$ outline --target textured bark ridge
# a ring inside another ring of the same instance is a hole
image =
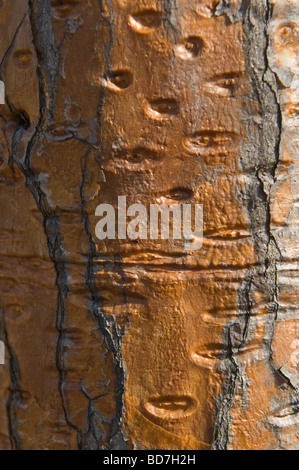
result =
[[[299,329],[296,309],[299,297],[298,272],[298,95],[299,1],[235,0],[228,1],[190,0],[0,0],[0,78],[6,85],[6,105],[0,105],[0,197],[1,201],[0,256],[0,340],[5,343],[6,365],[0,365],[0,449],[298,449],[299,397]],[[106,202],[117,208],[118,196],[127,196],[127,204],[203,204],[203,248],[189,252],[179,240],[97,240],[95,207]]]

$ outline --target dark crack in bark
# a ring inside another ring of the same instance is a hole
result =
[[[12,450],[22,450],[22,445],[21,438],[18,432],[18,422],[16,409],[22,402],[21,374],[18,359],[14,350],[10,343],[7,328],[6,326],[5,311],[3,307],[1,307],[0,322],[0,329],[1,337],[4,343],[9,356],[8,360],[9,364],[10,383],[9,390],[9,397],[6,404],[6,408],[11,446]]]
[[[221,362],[220,369],[224,372],[226,379],[221,395],[217,401],[217,414],[214,427],[214,438],[212,450],[226,450],[230,441],[231,434],[230,430],[231,420],[230,413],[233,407],[236,393],[245,389],[246,385],[246,377],[243,369],[242,362],[238,360],[238,355],[241,349],[246,343],[250,323],[252,304],[250,297],[253,284],[253,273],[249,272],[238,290],[238,308],[239,306],[238,318],[224,327],[222,335],[223,339],[222,342],[227,352],[225,360]]]
[[[121,329],[113,318],[107,319],[105,313],[102,308],[101,296],[95,282],[96,264],[95,262],[97,257],[96,246],[90,227],[88,214],[85,208],[83,189],[87,173],[86,165],[82,168],[81,201],[81,212],[85,230],[88,237],[90,250],[87,265],[86,284],[90,292],[91,302],[90,309],[95,322],[98,324],[99,330],[103,336],[109,349],[113,353],[114,370],[116,377],[116,388],[115,392],[116,408],[116,415],[112,422],[108,442],[107,448],[120,450],[127,448],[125,439],[122,430],[122,424],[124,412],[124,396],[126,375],[122,357],[122,343],[123,333]],[[112,4],[110,0],[106,1],[106,7],[109,11],[109,17],[104,7],[104,2],[100,0],[99,4],[102,15],[102,21],[105,22],[108,28],[110,37],[108,43],[104,46],[106,63],[106,75],[108,76],[112,69],[111,57],[114,41],[114,14]],[[100,142],[99,147],[101,150],[102,144],[102,115],[105,98],[105,87],[103,86],[101,90],[101,96],[98,111],[98,117],[100,129]],[[90,419],[93,414],[89,412],[89,426],[93,431],[94,438],[96,436],[96,430],[92,419]],[[97,162],[100,166],[100,154],[96,159]]]
[[[2,59],[0,63],[0,79],[2,79],[2,75],[1,70],[3,67],[8,56],[10,52],[14,46],[16,39],[21,28],[27,15],[27,12],[23,17],[18,26],[15,32],[11,42],[9,46],[5,52]]]
[[[56,360],[59,373],[59,389],[62,399],[62,404],[66,420],[69,426],[73,426],[69,418],[67,399],[64,393],[65,370],[63,358],[63,344],[65,332],[65,319],[67,311],[67,303],[69,290],[66,257],[63,249],[59,225],[59,218],[51,207],[50,203],[41,188],[38,179],[31,167],[31,159],[36,145],[43,130],[51,121],[54,115],[56,84],[56,75],[59,59],[54,44],[54,36],[51,26],[50,1],[29,0],[29,16],[32,28],[33,42],[39,62],[37,71],[39,82],[40,116],[39,120],[28,144],[25,155],[20,153],[21,131],[17,131],[13,137],[13,159],[26,178],[26,185],[34,197],[38,208],[44,219],[43,223],[47,241],[50,258],[53,262],[56,273],[57,299],[57,311],[56,326],[59,333],[56,352]]]
[[[231,419],[230,412],[233,406],[236,393],[243,390],[246,383],[246,377],[237,358],[239,350],[245,342],[251,315],[251,304],[250,299],[255,283],[260,290],[266,294],[268,310],[267,321],[267,329],[264,340],[264,344],[267,351],[266,358],[274,373],[279,373],[273,366],[271,344],[277,316],[277,269],[276,264],[280,257],[279,249],[271,232],[270,192],[275,176],[275,172],[279,157],[279,150],[281,135],[281,114],[276,91],[276,80],[269,68],[267,57],[268,42],[267,27],[271,14],[271,8],[267,0],[251,0],[242,4],[241,16],[243,20],[245,37],[244,49],[254,98],[259,104],[262,121],[259,127],[258,138],[250,132],[251,124],[248,120],[248,133],[251,137],[247,145],[243,148],[242,163],[243,169],[250,177],[250,181],[244,201],[247,206],[258,261],[258,265],[249,271],[245,280],[239,288],[239,304],[245,306],[245,313],[241,308],[239,313],[242,320],[238,320],[224,329],[224,344],[230,352],[225,369],[226,381],[221,396],[218,400],[218,409],[215,428],[213,450],[226,450],[231,438]],[[240,339],[237,348],[232,347],[231,335],[232,329],[237,327],[239,331],[233,335]],[[230,2],[222,2],[217,14],[223,13],[227,14]],[[241,18],[229,15],[232,22]]]

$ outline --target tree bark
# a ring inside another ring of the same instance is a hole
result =
[[[0,449],[160,449],[195,450],[298,449],[299,396],[298,255],[298,70],[299,6],[297,0],[89,0],[0,0],[0,79],[5,84],[5,104],[0,105],[0,198],[1,202],[0,247],[0,339],[5,345],[5,364],[0,366]],[[200,249],[188,248],[182,239],[97,239],[97,208],[100,204],[118,205],[120,195],[126,197],[126,205],[203,205],[203,242]]]

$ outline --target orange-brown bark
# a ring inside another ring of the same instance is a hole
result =
[[[298,141],[298,1],[103,0],[75,1],[0,1],[0,78],[5,83],[6,105],[0,105],[0,199],[1,203],[0,248],[0,338],[5,344],[6,364],[0,367],[0,449],[298,449],[298,356],[299,337],[296,307],[298,300]],[[187,250],[183,240],[98,240],[95,233],[98,204],[118,205],[118,196],[126,196],[128,205],[203,204],[203,244],[200,250]]]

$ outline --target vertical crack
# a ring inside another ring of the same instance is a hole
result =
[[[0,63],[0,71],[2,69],[6,59],[14,46],[16,39],[21,28],[27,15],[27,12],[26,12],[19,24],[18,27],[17,27],[11,42],[9,46],[5,52],[2,59]],[[0,73],[0,77],[2,80],[2,76]]]
[[[1,337],[2,337],[7,351],[9,355],[9,372],[10,376],[9,397],[6,404],[6,408],[11,446],[15,450],[22,450],[21,438],[18,432],[18,421],[15,409],[22,401],[21,376],[18,360],[16,354],[9,341],[8,331],[7,331],[4,308],[1,306]]]
[[[276,76],[270,69],[267,56],[269,44],[269,40],[267,31],[269,22],[271,18],[271,6],[268,0],[261,1],[251,0],[245,23],[248,37],[247,54],[249,61],[249,69],[255,95],[261,109],[263,121],[261,127],[258,145],[256,144],[255,152],[257,156],[255,174],[252,179],[255,186],[255,192],[259,197],[254,199],[254,190],[250,195],[255,204],[249,210],[253,232],[255,237],[256,248],[261,264],[261,269],[258,274],[262,280],[262,286],[268,297],[268,317],[266,338],[267,356],[270,366],[275,373],[276,371],[272,361],[272,350],[271,346],[277,317],[278,308],[277,263],[281,258],[281,253],[271,230],[271,218],[270,195],[272,186],[275,181],[275,174],[279,159],[282,128],[282,119],[278,96]],[[257,237],[259,227],[256,224],[256,220],[264,220],[264,237]],[[252,17],[260,19],[256,26],[252,26]]]
[[[44,219],[43,222],[50,258],[53,262],[56,274],[57,298],[56,327],[59,332],[56,349],[56,360],[59,377],[58,389],[61,396],[63,409],[66,421],[69,426],[73,427],[69,415],[67,399],[64,388],[66,373],[63,356],[63,346],[65,334],[68,296],[69,292],[68,281],[67,259],[63,247],[60,231],[60,224],[59,217],[51,207],[47,197],[41,189],[39,181],[31,167],[31,160],[35,147],[44,128],[50,123],[54,116],[55,104],[57,72],[59,60],[59,55],[54,44],[54,36],[51,24],[51,7],[49,1],[45,2],[40,0],[29,0],[28,14],[30,19],[32,34],[32,39],[37,55],[39,64],[37,70],[39,85],[40,116],[24,154],[20,155],[20,144],[22,136],[22,130],[18,130],[13,137],[12,148],[13,160],[25,176],[26,185],[34,197],[37,206]]]
[[[126,449],[126,445],[122,430],[122,423],[124,411],[125,369],[122,358],[122,345],[123,333],[121,329],[113,318],[107,319],[102,307],[101,295],[96,285],[95,273],[96,275],[96,260],[97,256],[96,245],[92,233],[90,229],[89,218],[84,197],[83,190],[87,176],[86,157],[82,170],[82,180],[80,192],[81,196],[81,213],[84,226],[89,242],[89,255],[87,261],[87,267],[86,284],[90,292],[91,307],[90,307],[92,315],[99,327],[99,331],[103,336],[109,349],[113,355],[114,370],[116,377],[116,388],[115,392],[116,408],[116,415],[112,421],[108,443],[108,448],[115,449]],[[111,54],[114,43],[114,13],[111,1],[107,0],[104,5],[103,0],[99,0],[100,10],[102,15],[102,19],[107,25],[109,32],[109,42],[104,46],[106,63],[106,75],[108,76],[112,69]],[[100,150],[102,147],[102,116],[105,99],[105,86],[102,86],[98,111],[98,117],[100,132]],[[100,156],[95,158],[100,167]]]
[[[11,448],[15,450],[22,450],[22,443],[21,438],[18,432],[18,421],[16,409],[22,401],[22,393],[20,368],[17,356],[13,348],[10,343],[6,324],[5,311],[3,306],[1,306],[0,318],[1,336],[9,355],[9,371],[10,377],[9,396],[6,404],[6,408],[9,434],[11,443]],[[2,57],[0,65],[0,79],[3,79],[2,72],[6,59],[14,46],[17,37],[26,17],[27,13],[26,13],[21,20],[17,27],[10,44]],[[6,97],[6,102],[10,110],[14,113],[16,112]],[[10,165],[14,174],[12,158],[10,155]]]
[[[24,165],[19,165],[26,177],[26,183],[35,198],[38,207],[44,218],[44,226],[50,258],[53,262],[56,274],[57,297],[56,328],[58,332],[58,337],[56,345],[56,364],[59,375],[58,391],[61,397],[61,402],[66,422],[70,428],[75,429],[77,433],[78,448],[81,449],[82,433],[72,422],[67,393],[65,391],[65,386],[67,374],[67,370],[64,360],[64,345],[67,326],[67,317],[69,290],[68,277],[67,256],[64,250],[60,229],[60,220],[58,215],[51,207],[46,195],[41,190],[40,185],[31,168],[31,157],[36,143],[43,130],[54,119],[57,81],[59,62],[59,50],[55,46],[55,39],[51,21],[51,6],[50,1],[46,2],[39,0],[29,0],[33,41],[39,61],[38,73],[40,97],[40,119],[34,135],[29,144]]]
[[[251,0],[242,4],[242,11],[245,39],[244,50],[247,61],[247,68],[254,97],[259,104],[261,119],[258,136],[251,131],[251,120],[248,120],[248,130],[249,142],[243,150],[242,160],[243,170],[251,177],[244,200],[247,206],[257,257],[259,262],[257,267],[251,268],[239,289],[239,303],[246,311],[239,309],[240,316],[243,320],[238,319],[233,325],[228,325],[224,330],[224,344],[228,346],[230,363],[225,365],[226,381],[219,402],[215,428],[213,449],[226,450],[229,443],[231,422],[230,412],[233,406],[236,393],[246,384],[246,378],[242,370],[242,365],[237,358],[238,352],[246,340],[251,314],[251,293],[257,287],[266,294],[268,310],[267,321],[267,330],[264,341],[267,352],[267,359],[273,371],[271,343],[277,315],[277,269],[276,264],[280,257],[279,249],[271,232],[270,193],[275,176],[275,171],[278,163],[281,134],[281,114],[276,92],[276,80],[269,68],[267,56],[268,42],[267,29],[271,14],[271,8],[267,0]],[[239,345],[232,344],[232,332],[234,328],[239,328],[233,338],[239,338]],[[221,2],[225,6],[227,2]]]

